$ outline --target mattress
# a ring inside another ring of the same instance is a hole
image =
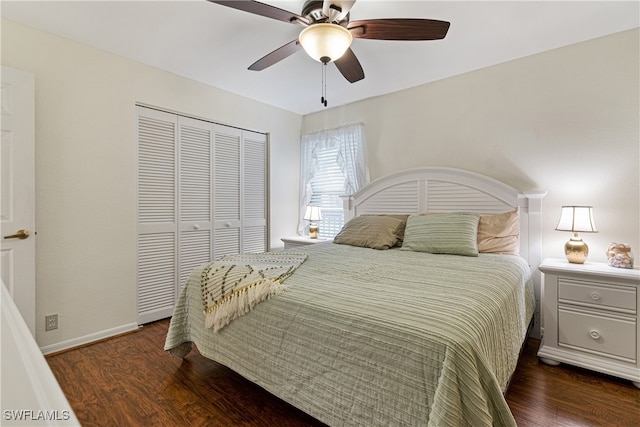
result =
[[[511,255],[481,254],[477,257],[432,254],[397,250],[377,250],[329,243],[294,248],[289,251],[308,253],[308,258],[287,281],[288,292],[258,304],[253,310],[216,333],[205,328],[200,279],[201,268],[195,269],[181,292],[166,339],[165,349],[176,356],[185,357],[194,343],[202,355],[228,367],[277,396],[327,424],[334,426],[460,426],[516,425],[503,395],[517,364],[518,357],[535,305],[530,269],[524,259]]]

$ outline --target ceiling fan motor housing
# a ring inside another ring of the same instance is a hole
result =
[[[323,12],[323,0],[307,0],[304,5],[301,14],[303,16],[313,23],[332,22],[335,17],[342,11],[335,6],[331,5],[332,12],[335,11],[335,16],[326,16]],[[344,19],[337,23],[341,25],[346,25],[349,21],[349,14]]]

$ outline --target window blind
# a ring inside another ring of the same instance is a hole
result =
[[[301,203],[300,210],[302,215],[307,205],[320,206],[323,219],[318,223],[320,237],[332,238],[339,232],[344,224],[343,203],[341,196],[352,194],[369,181],[365,159],[365,152],[363,126],[358,124],[310,134],[303,135],[302,141],[301,178]],[[302,219],[299,226],[299,234],[306,234],[308,229],[308,223]]]

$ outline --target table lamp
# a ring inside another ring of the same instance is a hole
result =
[[[303,219],[310,221],[309,228],[309,238],[314,239],[318,239],[318,226],[316,223],[316,221],[322,220],[321,210],[319,206],[314,206],[308,205],[310,206],[306,206],[306,210]]]
[[[567,259],[570,263],[583,264],[588,256],[588,246],[577,233],[580,232],[597,232],[593,219],[593,208],[590,206],[562,206],[561,216],[558,224],[555,230],[562,231],[570,231],[574,233],[570,240],[565,243],[565,252]]]

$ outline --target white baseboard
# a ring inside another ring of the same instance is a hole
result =
[[[58,343],[40,347],[41,352],[45,355],[92,343],[100,340],[124,333],[133,331],[139,328],[138,323],[130,323],[124,325],[91,334],[65,341]]]

